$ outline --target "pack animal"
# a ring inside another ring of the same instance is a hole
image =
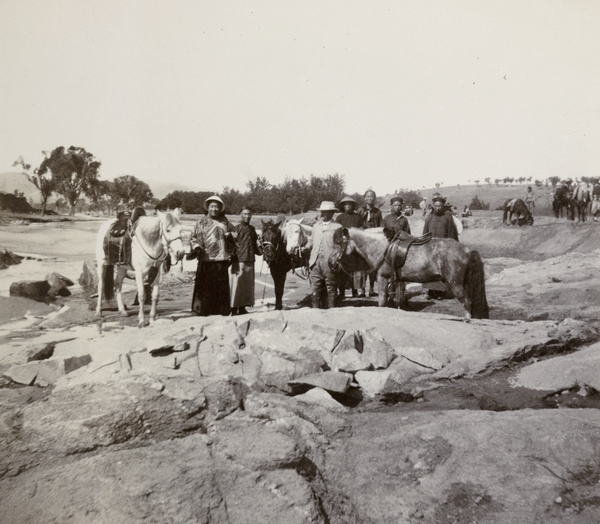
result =
[[[564,216],[570,220],[574,220],[574,208],[571,189],[566,185],[562,185],[556,188],[553,195],[552,206],[556,218],[562,218]]]
[[[97,235],[96,253],[98,276],[98,294],[96,315],[102,317],[102,298],[111,299],[116,296],[118,308],[122,316],[128,316],[122,297],[122,284],[129,268],[135,272],[139,304],[138,326],[146,325],[144,313],[145,295],[145,284],[150,284],[152,298],[149,321],[153,322],[156,318],[159,295],[159,283],[162,269],[165,264],[175,265],[183,258],[184,252],[179,210],[172,212],[158,212],[156,217],[142,216],[128,226],[128,231],[121,235],[122,253],[130,252],[130,257],[114,259],[114,254],[106,240],[114,230],[117,220],[113,219],[103,224]]]
[[[582,181],[574,190],[572,199],[573,205],[577,213],[577,222],[585,222],[587,218],[587,213],[590,202],[591,202],[592,188],[591,184]]]
[[[426,243],[424,238],[410,245],[403,256],[394,256],[395,245],[400,239],[389,241],[381,228],[362,230],[354,228],[335,230],[333,239],[336,252],[330,254],[332,260],[337,260],[344,271],[377,270],[380,308],[387,305],[386,291],[391,281],[425,283],[443,280],[465,309],[465,319],[478,318],[489,318],[489,310],[485,290],[483,262],[478,252],[467,248],[462,244],[452,239],[442,238],[433,238]],[[404,306],[404,297],[398,302]]]
[[[533,225],[534,219],[525,202],[521,199],[509,199],[504,203],[503,210],[503,224],[507,225],[516,224],[520,226],[526,225]],[[515,219],[513,219],[513,215],[517,215]]]
[[[262,235],[263,257],[268,266],[274,282],[275,292],[275,309],[280,311],[283,307],[282,302],[287,272],[294,271],[298,268],[305,268],[307,261],[307,255],[303,251],[303,247],[306,245],[310,228],[302,225],[300,221],[293,220],[284,224],[270,220],[262,222]]]

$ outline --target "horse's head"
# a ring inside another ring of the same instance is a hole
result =
[[[290,220],[285,224],[284,231],[284,237],[285,239],[287,252],[292,258],[296,264],[301,265],[304,263],[302,255],[302,248],[306,246],[308,242],[308,232],[302,224],[302,220]]]
[[[160,223],[161,239],[165,250],[170,257],[170,262],[173,266],[183,259],[184,253],[184,249],[182,235],[182,225],[180,221],[180,209],[173,211],[169,211],[165,212],[157,211],[157,213]]]
[[[276,258],[277,254],[283,245],[283,236],[280,228],[281,224],[280,222],[275,223],[271,220],[267,221],[262,220],[262,245],[264,259],[268,265]]]

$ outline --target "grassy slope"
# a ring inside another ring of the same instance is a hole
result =
[[[443,186],[436,188],[421,190],[420,193],[429,200],[434,193],[439,192],[446,198],[448,202],[457,207],[460,212],[466,205],[470,205],[473,198],[477,196],[482,202],[490,204],[489,210],[495,210],[504,205],[505,201],[511,198],[520,198],[524,199],[528,185],[529,184],[495,185],[482,184],[478,186],[474,185],[467,185]],[[532,185],[536,200],[536,212],[540,214],[551,214],[550,188],[537,188]],[[390,194],[386,198],[386,206],[389,202]]]

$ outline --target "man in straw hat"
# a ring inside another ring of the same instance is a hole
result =
[[[337,209],[332,201],[323,201],[318,209],[321,214],[320,220],[315,223],[312,234],[305,249],[311,251],[309,261],[310,279],[312,291],[312,308],[324,308],[335,307],[336,291],[336,278],[328,263],[328,255],[333,247],[333,231],[343,226],[333,221],[333,216]]]
[[[235,262],[231,272],[237,273],[238,269],[237,264],[235,242],[233,233],[234,229],[224,214],[225,207],[224,203],[220,197],[214,195],[206,199],[204,206],[207,213],[198,220],[190,239],[191,253],[187,256],[188,260],[198,257],[198,263],[192,301],[192,313],[199,316],[218,315],[228,316],[230,312],[230,293],[228,267]]]
[[[362,218],[359,214],[355,212],[357,203],[352,197],[346,196],[338,202],[337,208],[342,212],[336,217],[335,221],[343,227],[348,228],[362,228]],[[362,272],[356,272],[351,277],[345,274],[338,274],[338,296],[340,299],[344,298],[346,288],[352,288],[352,297],[365,297],[365,277]]]

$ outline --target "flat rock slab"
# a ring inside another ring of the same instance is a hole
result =
[[[319,387],[327,391],[338,393],[346,393],[353,378],[351,374],[332,371],[325,371],[321,373],[306,375],[289,382],[289,384],[292,388],[306,385],[308,386]]]
[[[587,385],[600,392],[600,342],[596,344],[567,355],[563,355],[535,363],[522,369],[513,377],[509,381],[513,386],[522,387],[538,390],[555,391],[569,389],[576,385],[581,386]]]
[[[325,483],[331,482],[347,496],[348,503],[356,509],[356,522],[390,523],[397,522],[457,523],[462,522],[526,523],[540,522],[557,524],[597,522],[600,512],[597,502],[597,486],[586,485],[585,474],[591,464],[598,464],[597,440],[600,415],[599,410],[529,410],[499,413],[457,410],[448,412],[374,413],[356,415],[351,420],[350,436],[338,442],[326,455]],[[568,498],[579,498],[576,518]],[[555,500],[563,500],[563,506]]]

